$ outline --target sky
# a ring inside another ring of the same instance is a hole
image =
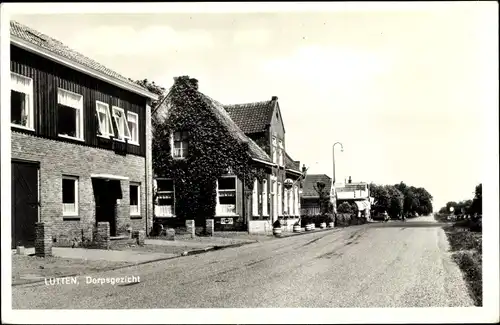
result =
[[[167,88],[171,87],[175,76],[188,75],[199,80],[200,91],[225,104],[270,100],[272,96],[278,96],[286,132],[286,150],[293,158],[310,167],[309,172],[332,175],[332,144],[342,142],[344,152],[337,145],[335,153],[336,178],[339,183],[350,176],[352,180],[388,184],[403,183],[425,188],[434,196],[434,209],[438,209],[448,201],[472,198],[475,186],[485,179],[484,164],[487,147],[484,143],[488,110],[498,110],[485,99],[491,97],[491,87],[484,86],[498,70],[492,69],[492,47],[491,30],[482,7],[466,3],[443,9],[400,10],[314,12],[224,13],[78,14],[17,15],[10,17],[58,40],[127,77],[150,80]]]

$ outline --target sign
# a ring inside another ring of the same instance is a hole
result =
[[[453,212],[454,211],[454,207],[451,206],[449,209],[450,212]]]
[[[294,181],[293,183],[293,180],[292,180],[288,178],[289,179],[285,179],[284,183],[284,187],[287,189],[290,189],[293,185]]]
[[[233,218],[221,218],[221,224],[233,224]]]

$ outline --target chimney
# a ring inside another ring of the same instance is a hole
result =
[[[272,96],[272,101],[277,101],[278,99],[278,97],[276,96]]]
[[[349,176],[348,183],[351,184],[352,182],[351,176]]]
[[[190,78],[189,76],[180,76],[178,77],[174,77],[174,83],[183,82],[184,82],[189,85],[193,88],[197,90],[198,90],[198,80],[194,78]]]
[[[194,89],[198,90],[198,80],[194,78],[190,78],[189,81],[189,82]]]

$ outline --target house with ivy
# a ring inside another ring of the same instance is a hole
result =
[[[224,105],[199,91],[197,80],[185,76],[175,78],[174,84],[158,107],[153,117],[153,156],[155,205],[154,216],[157,223],[169,226],[181,226],[187,220],[195,220],[196,226],[203,227],[206,219],[214,219],[215,231],[234,230],[245,230],[253,233],[271,231],[271,224],[280,217],[298,217],[300,209],[299,193],[301,172],[299,162],[292,159],[285,150],[284,128],[276,97],[264,104]],[[250,117],[263,115],[251,108],[266,109],[266,120]]]

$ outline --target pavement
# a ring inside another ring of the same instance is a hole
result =
[[[103,260],[115,262],[120,262],[141,263],[155,260],[172,258],[178,256],[178,254],[158,253],[134,251],[124,250],[126,251],[93,249],[58,247],[53,247],[52,252],[53,256],[63,258],[71,258],[89,260]],[[35,253],[34,248],[25,248],[25,255],[30,255]]]
[[[43,283],[12,287],[13,309],[123,309],[146,308],[251,308],[270,307],[278,308],[393,307],[461,307],[474,306],[457,265],[452,261],[448,252],[448,243],[440,224],[431,217],[384,223],[375,223],[310,233],[199,254],[134,266],[91,275],[95,278],[105,278],[131,276],[139,277],[140,281],[127,284],[86,284],[85,275],[78,278],[77,284],[47,285]]]

